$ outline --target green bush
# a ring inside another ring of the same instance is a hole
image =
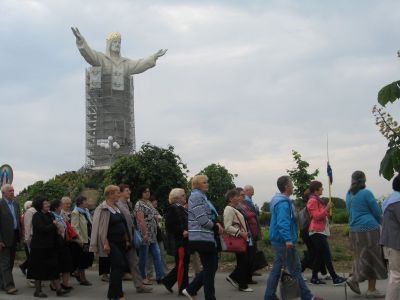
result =
[[[344,199],[337,197],[333,197],[331,198],[335,209],[345,209],[346,207],[346,203]],[[330,198],[324,197],[322,197],[322,200],[326,203],[328,203],[329,199]]]
[[[263,236],[263,241],[266,242],[264,243],[268,245],[270,244],[269,233],[269,227],[265,227],[264,229]]]
[[[334,261],[352,261],[353,259],[354,258],[350,255],[349,255],[347,250],[342,246],[344,245],[331,245],[332,257]]]
[[[338,224],[347,224],[349,220],[348,214],[346,209],[334,209],[332,219],[333,223]]]
[[[346,224],[345,226],[344,224],[343,231],[343,235],[345,236],[349,236],[350,230],[350,228],[348,224]]]
[[[263,226],[269,226],[270,224],[271,218],[271,214],[270,212],[266,212],[262,211],[260,215],[260,224]]]

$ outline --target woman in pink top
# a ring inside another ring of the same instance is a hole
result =
[[[311,220],[309,228],[309,233],[310,239],[314,248],[315,258],[313,263],[311,284],[326,284],[326,282],[318,278],[318,272],[322,262],[325,264],[332,278],[334,286],[346,282],[346,279],[337,275],[333,267],[331,254],[327,238],[330,234],[328,218],[329,214],[329,210],[332,206],[331,202],[326,205],[320,197],[322,195],[323,191],[322,183],[318,181],[312,181],[307,192],[309,198],[307,203],[307,207]]]

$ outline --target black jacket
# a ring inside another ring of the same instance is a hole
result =
[[[5,199],[0,199],[0,242],[4,243],[6,247],[10,247],[14,246],[15,240],[14,225],[14,221],[12,215],[8,206]],[[17,229],[21,235],[20,224],[20,210],[19,206],[14,199],[13,205],[15,212],[17,224]]]
[[[44,213],[40,211],[35,213],[32,218],[32,225],[33,231],[32,238],[30,246],[32,248],[57,248],[57,227],[53,223],[53,219],[52,215],[48,212],[49,213]]]
[[[169,206],[166,211],[165,216],[165,224],[167,232],[174,237],[177,247],[182,246],[186,246],[188,242],[188,239],[183,237],[183,232],[188,230],[188,213],[186,209],[180,204],[174,203]]]

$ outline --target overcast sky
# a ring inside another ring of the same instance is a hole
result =
[[[326,184],[326,139],[329,134],[330,159],[334,174],[333,195],[343,198],[349,185],[351,173],[358,169],[366,172],[368,186],[377,197],[391,193],[391,184],[378,175],[379,165],[388,144],[379,132],[371,112],[378,90],[386,84],[400,79],[400,62],[395,53],[400,48],[399,1],[264,1],[189,1],[107,0],[83,1],[63,0],[23,1],[0,0],[0,110],[2,114],[2,128],[0,132],[0,164],[7,163],[14,168],[14,185],[18,191],[38,180],[46,180],[65,171],[78,170],[85,162],[85,112],[84,75],[87,64],[78,52],[70,26],[76,26],[94,50],[104,51],[107,33],[118,30],[122,35],[122,55],[131,58],[145,57],[161,48],[168,48],[168,53],[157,61],[157,67],[135,76],[135,109],[137,145],[147,142],[164,147],[170,144],[187,165],[192,175],[211,163],[221,163],[232,173],[238,174],[236,185],[254,184],[256,192],[255,199],[258,204],[268,200],[276,191],[276,178],[294,166],[290,150],[295,149],[311,164],[310,170],[320,168],[319,180]],[[389,109],[399,119],[400,107],[398,103]]]

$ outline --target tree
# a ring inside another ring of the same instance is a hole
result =
[[[35,197],[40,195],[44,197],[48,200],[51,201],[55,199],[60,199],[64,196],[70,196],[69,192],[65,185],[54,179],[51,179],[45,183],[42,181],[38,181],[21,191],[17,197],[18,201],[21,206],[28,200],[32,201]]]
[[[388,148],[383,159],[380,164],[379,174],[383,176],[385,179],[390,180],[394,176],[395,172],[400,172],[400,127],[397,121],[395,121],[391,115],[383,110],[384,109],[375,105],[372,111],[375,117],[376,121],[376,125],[379,125],[379,130],[384,137],[388,140]],[[384,105],[388,102],[383,101],[379,101]],[[399,89],[397,85],[396,84],[396,88]],[[382,88],[384,89],[388,87]]]
[[[41,195],[50,200],[60,199],[64,196],[68,196],[73,199],[80,194],[85,187],[101,189],[104,178],[104,170],[97,171],[91,170],[82,170],[77,172],[75,171],[67,172],[60,174],[49,180],[47,182],[41,181],[36,182],[23,190],[18,194],[17,198],[21,205],[28,200],[33,200],[34,196]],[[93,184],[93,178],[98,177],[96,184]]]
[[[380,164],[379,175],[382,175],[385,179],[389,180],[394,176],[395,172],[400,172],[400,127],[398,123],[390,114],[383,110],[389,102],[392,103],[400,99],[400,81],[395,81],[383,87],[378,93],[378,102],[381,107],[374,105],[372,111],[373,115],[375,116],[376,122],[382,135],[388,140],[388,148]],[[398,56],[400,56],[400,51],[398,51]]]
[[[296,206],[304,206],[307,200],[304,195],[305,190],[308,188],[310,182],[316,178],[319,174],[319,170],[317,169],[311,173],[308,173],[307,169],[309,166],[309,162],[302,160],[300,153],[292,149],[293,158],[297,166],[290,170],[288,169],[287,171],[292,180],[295,187],[294,194],[296,198]]]
[[[168,204],[168,200],[169,192],[174,188],[182,188],[186,189],[187,185],[187,175],[186,177],[187,168],[178,155],[174,153],[174,147],[162,148],[146,143],[141,148],[138,152],[132,155],[122,156],[118,159],[106,173],[106,177],[104,181],[104,186],[110,184],[119,184],[124,183],[129,185],[133,192],[132,198],[137,199],[139,195],[135,195],[139,186],[144,185],[149,185],[152,194],[158,199],[158,206],[161,213]]]
[[[337,197],[332,197],[331,199],[334,206],[334,208],[339,209],[346,209],[346,203],[344,199]],[[326,203],[328,203],[329,199],[330,198],[324,197],[322,197],[322,200]]]
[[[270,203],[268,202],[264,202],[261,208],[261,211],[264,212],[270,212]]]
[[[209,186],[209,190],[207,194],[209,199],[214,203],[218,212],[222,213],[226,205],[226,202],[224,196],[227,191],[235,187],[234,178],[238,176],[235,174],[231,174],[225,167],[218,164],[213,163],[205,168],[198,173],[203,174],[208,177]]]

